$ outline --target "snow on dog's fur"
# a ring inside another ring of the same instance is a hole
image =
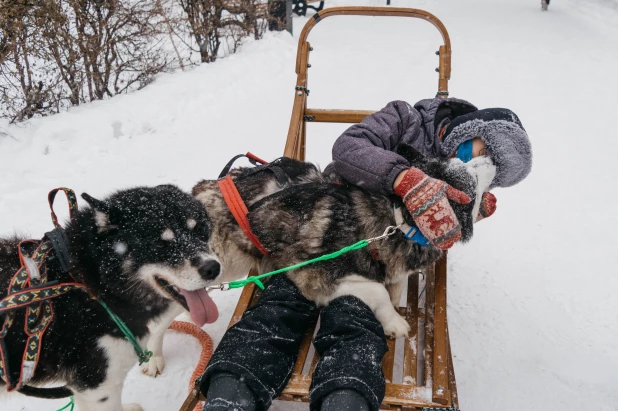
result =
[[[323,175],[314,165],[286,158],[281,158],[259,169],[233,169],[231,175],[249,210],[248,217],[252,230],[269,252],[269,257],[262,256],[240,229],[226,205],[215,181],[202,181],[193,188],[193,193],[204,205],[214,226],[209,241],[222,266],[222,282],[242,278],[252,266],[262,271],[285,267],[336,251],[360,240],[381,235],[386,227],[395,225],[394,205],[402,201],[397,198],[370,193],[352,185],[339,181],[336,175]],[[393,306],[398,303],[403,283],[409,274],[430,265],[440,258],[442,252],[433,246],[423,247],[405,238],[402,232],[398,232],[390,238],[372,243],[369,247],[344,254],[338,258],[320,262],[286,273],[298,287],[304,296],[321,305],[326,305],[333,299],[343,295],[353,295],[361,299],[372,309],[387,335],[398,337],[408,334],[409,327],[406,321],[398,315]],[[496,170],[489,158],[478,158],[466,164],[457,159],[443,160],[425,158],[410,147],[401,147],[400,152],[412,165],[468,194],[473,201],[466,205],[451,203],[462,227],[462,241],[468,241],[472,237],[473,225],[477,215],[482,193],[487,190]],[[272,168],[279,168],[288,177],[288,181],[278,181],[281,174],[272,172]],[[404,207],[404,216],[410,217]]]
[[[188,194],[173,186],[166,185],[152,188],[141,187],[120,191],[100,202],[86,194],[82,195],[91,207],[82,209],[66,227],[71,273],[82,279],[91,292],[104,302],[122,319],[137,338],[141,347],[153,351],[154,355],[144,366],[144,373],[155,375],[163,369],[162,344],[163,332],[184,306],[198,323],[214,321],[218,315],[213,302],[197,301],[211,308],[206,313],[194,309],[197,299],[208,298],[205,290],[220,274],[219,262],[208,246],[210,223],[202,205]],[[55,382],[65,383],[74,396],[78,410],[104,411],[141,410],[138,405],[121,406],[121,390],[126,373],[138,361],[134,349],[102,306],[81,290],[74,290],[52,300],[55,316],[44,337],[39,363],[33,378],[22,392],[38,396],[49,395],[37,390],[38,385]],[[11,277],[20,266],[17,250],[19,239],[0,240],[0,298],[4,298]],[[18,370],[24,347],[24,309],[17,311],[15,322],[5,339],[10,370]],[[46,262],[49,281],[72,282],[72,277],[62,271],[53,254]],[[0,392],[6,386],[0,379]]]

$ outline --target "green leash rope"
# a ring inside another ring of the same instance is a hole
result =
[[[142,350],[138,343],[136,338],[124,322],[114,313],[111,310],[103,301],[96,299],[101,305],[107,311],[109,315],[124,335],[127,340],[132,344],[137,355],[139,359],[139,365],[149,361],[153,354],[152,351],[146,350]],[[74,398],[72,395],[68,404],[56,411],[74,411]]]
[[[106,310],[112,319],[116,324],[124,335],[127,340],[132,344],[137,355],[139,359],[139,365],[149,361],[153,354],[152,351],[147,350],[143,350],[139,345],[136,338],[124,322],[114,313],[111,310],[103,301],[96,299]]]
[[[336,258],[345,253],[363,248],[369,245],[369,240],[365,239],[332,253],[323,255],[313,259],[309,260],[290,266],[256,276],[252,276],[242,280],[233,281],[228,284],[229,289],[240,288],[252,282],[256,284],[260,289],[264,290],[264,285],[260,280],[263,278],[278,274],[305,266],[319,261],[323,261]]]
[[[223,290],[239,288],[243,287],[250,283],[256,284],[260,289],[264,290],[264,285],[260,280],[263,278],[271,276],[285,272],[318,262],[336,258],[347,252],[361,249],[367,246],[372,242],[384,239],[396,233],[399,227],[400,226],[388,226],[381,236],[371,238],[358,241],[357,243],[345,247],[335,252],[327,254],[290,266],[255,276],[248,277],[247,279],[234,281],[227,283],[223,283],[217,286],[211,288]]]
[[[67,409],[69,410],[67,411],[73,411],[74,409],[74,397],[72,396],[70,396],[70,402],[66,405],[58,410],[56,411],[63,411]]]

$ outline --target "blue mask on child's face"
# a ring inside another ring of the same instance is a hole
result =
[[[468,140],[459,145],[456,157],[458,158],[465,163],[469,162],[472,159],[473,155],[473,140]]]

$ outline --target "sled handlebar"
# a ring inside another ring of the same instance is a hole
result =
[[[439,83],[437,97],[448,97],[448,82],[451,72],[451,49],[450,38],[444,25],[437,17],[430,13],[423,10],[409,8],[375,7],[345,6],[347,7],[335,7],[325,9],[315,14],[305,25],[300,35],[299,40],[296,62],[296,74],[306,73],[308,58],[308,53],[310,49],[307,39],[309,33],[318,22],[328,17],[339,15],[375,16],[409,17],[422,19],[428,21],[438,29],[442,36],[444,44],[440,46],[438,53],[439,57],[439,66],[437,70],[439,73]]]

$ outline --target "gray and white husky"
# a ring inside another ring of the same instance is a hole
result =
[[[208,246],[221,264],[221,276],[216,281],[231,281],[245,276],[251,267],[263,272],[289,266],[335,251],[364,239],[380,236],[388,226],[397,226],[395,208],[402,203],[398,198],[370,193],[352,185],[343,183],[334,175],[325,175],[315,165],[286,158],[281,158],[269,164],[256,168],[241,168],[232,170],[231,175],[248,209],[248,219],[252,230],[269,252],[267,257],[262,255],[241,230],[228,208],[215,180],[203,180],[193,188],[192,193],[203,204],[212,224]],[[288,277],[295,283],[304,296],[322,306],[339,296],[350,295],[358,297],[370,307],[382,325],[386,335],[397,337],[407,335],[409,328],[407,323],[395,310],[408,275],[433,263],[442,256],[442,251],[432,246],[422,246],[405,238],[404,232],[398,232],[387,239],[374,242],[367,248],[347,253],[335,259],[320,262],[287,272]],[[457,159],[427,159],[410,147],[402,147],[400,153],[428,175],[443,180],[469,195],[473,201],[467,205],[451,203],[462,228],[462,242],[471,238],[482,195],[488,188],[495,174],[495,167],[488,157],[479,157],[465,164]],[[405,207],[401,207],[405,219],[411,221]]]

